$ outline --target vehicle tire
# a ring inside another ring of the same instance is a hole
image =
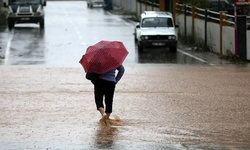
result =
[[[143,47],[138,44],[138,49],[139,53],[142,53],[143,51]]]
[[[41,20],[39,23],[41,29],[44,29],[44,25],[45,23],[44,18],[42,19]]]
[[[8,26],[9,30],[12,30],[15,24],[13,21],[8,21]]]
[[[170,48],[170,52],[175,53],[177,52],[177,47],[175,46],[171,47]]]

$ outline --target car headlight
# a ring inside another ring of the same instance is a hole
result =
[[[175,40],[176,38],[176,36],[172,35],[167,37],[169,38],[167,39],[171,40]]]
[[[9,17],[15,17],[16,16],[15,13],[9,13],[9,15],[8,13]]]
[[[41,16],[41,12],[37,12],[33,14],[35,15],[33,16]]]
[[[148,36],[141,36],[142,41],[143,40],[147,40],[148,38]]]

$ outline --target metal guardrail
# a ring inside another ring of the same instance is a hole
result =
[[[187,9],[188,7],[187,12],[188,14],[192,14],[192,11],[189,10],[192,10],[192,6],[186,5]]]
[[[204,47],[208,48],[208,34],[209,34],[207,30],[209,25],[208,22],[214,22],[219,25],[219,53],[223,55],[223,26],[235,26],[232,28],[236,28],[235,19],[237,18],[233,15],[230,15],[225,12],[222,11],[218,12],[212,11],[208,9],[204,9],[184,4],[180,4],[176,3],[175,10],[178,13],[184,14],[184,29],[182,34],[184,35],[184,39],[187,40],[192,40],[192,42],[196,42],[195,29],[195,18],[199,18],[203,20],[204,20]],[[240,40],[244,32],[244,30],[238,30],[241,28],[237,27],[237,32],[239,36],[235,42],[244,43],[244,40]],[[191,28],[191,34],[187,32],[188,28],[190,31],[190,26],[188,26],[187,16],[190,16],[191,13],[191,21],[192,19]],[[246,21],[247,29],[248,30],[250,30],[250,20],[250,16],[247,16],[246,20],[249,21],[248,24]],[[235,47],[235,50],[242,47]],[[187,37],[189,36],[193,37],[191,38]],[[238,44],[241,45],[246,45],[244,44]],[[244,46],[243,49],[245,49]]]
[[[216,21],[220,21],[220,20],[219,16],[218,18],[210,16],[213,15],[217,16],[216,15],[220,16],[220,13],[218,12],[208,10],[209,16],[208,14],[208,18],[213,20]]]
[[[192,15],[192,11],[189,10],[192,10],[192,6],[189,5],[176,3],[176,10],[178,10],[180,12],[184,13],[185,11],[185,6],[186,8],[186,13],[190,15],[191,13]],[[208,16],[207,17],[211,20],[216,21],[220,21],[220,12],[218,12],[212,11],[208,9],[207,12],[208,12]],[[228,19],[223,19],[222,21],[227,23],[230,26],[235,25],[234,18],[235,20],[235,16],[231,15],[228,14],[223,12],[222,15],[226,17]],[[195,11],[194,13],[198,16],[204,19],[205,19],[205,13],[206,9],[198,8],[199,7],[194,7]],[[249,22],[245,24],[248,26],[250,26],[250,16],[247,16],[247,20],[249,20]],[[217,16],[219,17],[214,17]]]
[[[205,9],[200,9],[202,8],[195,7],[195,11],[196,9],[195,14],[196,15],[200,17],[205,18],[205,14],[204,16],[205,12]],[[201,12],[203,13],[198,13],[197,11]]]
[[[184,11],[184,5],[177,3],[176,4],[176,10],[182,13],[184,13],[185,9]]]
[[[220,21],[220,12],[210,11],[212,10],[207,9],[207,14],[208,12],[207,19],[210,19],[212,21]],[[192,11],[189,10],[192,10],[192,6],[183,4],[176,3],[176,10],[178,10],[180,12],[184,13],[185,11],[185,5],[187,9],[188,8],[187,10],[186,8],[186,13],[188,14],[192,14]],[[205,19],[205,13],[206,9],[203,9],[198,7],[194,7],[195,11],[194,13],[198,16],[204,19]],[[234,20],[234,16],[224,13],[222,15],[227,17],[228,18],[230,19],[223,19],[223,22],[227,22],[229,26],[230,25],[234,25],[235,24],[233,20]]]
[[[137,2],[146,4],[150,6],[157,7],[159,7],[159,2],[155,0],[148,0],[150,1],[144,0],[137,0]]]
[[[225,19],[223,19],[223,21],[228,23],[228,25],[235,25],[235,24],[234,20],[235,16],[224,13],[222,14],[228,18],[227,20]]]

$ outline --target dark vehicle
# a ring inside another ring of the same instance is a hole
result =
[[[227,11],[229,15],[230,14],[233,15],[234,13],[234,3],[232,1],[228,0],[207,0],[207,5],[210,10],[213,11],[219,12],[220,11]]]
[[[43,7],[46,6],[46,1],[44,0],[9,0],[6,2],[4,2],[4,7],[7,7],[8,9],[7,19],[8,23],[8,28],[11,29],[13,28],[15,24],[20,23],[39,23],[40,27],[40,28],[44,28],[44,12]]]

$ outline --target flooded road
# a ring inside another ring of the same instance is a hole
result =
[[[239,67],[223,66],[219,67],[199,66],[173,66],[151,65],[125,65],[126,72],[123,78],[117,86],[114,101],[114,110],[111,116],[112,126],[104,126],[100,120],[100,114],[96,110],[93,96],[93,85],[84,78],[84,71],[80,68],[63,68],[24,66],[0,67],[0,91],[1,95],[0,104],[0,136],[0,149],[123,149],[144,149],[155,150],[176,149],[180,150],[193,149],[245,149],[250,149],[250,113],[249,109],[250,69],[246,67]]]
[[[246,64],[236,64],[220,59],[212,53],[191,51],[188,47],[179,47],[177,53],[171,53],[166,49],[145,49],[144,53],[139,53],[133,37],[134,24],[124,20],[119,16],[106,12],[101,8],[88,9],[85,1],[62,2],[56,1],[48,1],[46,7],[45,30],[40,30],[38,25],[30,24],[22,25],[16,25],[13,31],[4,30],[0,35],[1,52],[0,61],[0,149],[9,150],[73,149],[96,150],[102,149],[143,150],[187,150],[198,149],[245,150],[250,149],[250,91],[250,67]],[[85,73],[78,62],[88,46],[103,40],[118,40],[123,42],[129,52],[124,64],[126,71],[124,76],[116,88],[113,110],[111,117],[111,126],[104,125],[100,119],[100,115],[95,108],[93,86],[85,77]]]

